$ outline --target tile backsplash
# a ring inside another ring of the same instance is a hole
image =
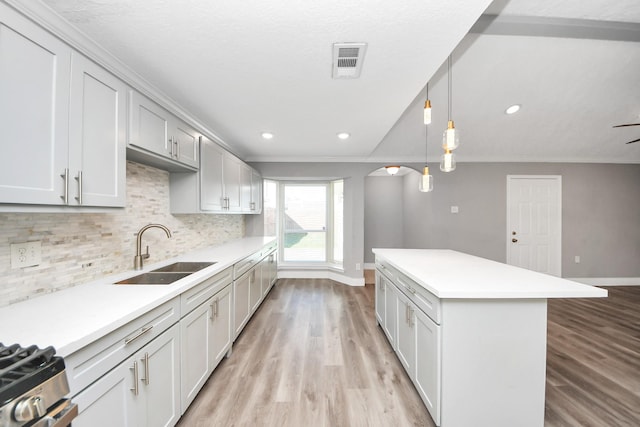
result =
[[[245,236],[244,215],[172,215],[169,211],[169,172],[132,162],[127,162],[127,207],[102,213],[0,213],[0,307],[46,293],[98,279],[103,276],[132,269],[137,230],[149,223],[160,223],[167,226],[173,233],[169,240],[161,229],[149,229],[144,233],[143,248],[148,244],[151,257],[145,262],[155,263],[197,248],[219,244]],[[42,261],[38,266],[11,269],[10,244],[28,241],[41,241]]]

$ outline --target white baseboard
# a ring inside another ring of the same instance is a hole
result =
[[[568,280],[572,280],[577,282],[594,286],[640,286],[640,277],[617,277],[613,278],[567,278]]]
[[[364,286],[365,282],[364,277],[358,278],[351,277],[332,271],[321,269],[323,270],[291,269],[284,269],[282,270],[278,269],[278,278],[313,278],[330,279],[349,286]]]

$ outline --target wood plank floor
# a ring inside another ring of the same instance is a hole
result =
[[[276,426],[349,426],[435,426],[375,320],[373,286],[349,287],[327,280],[280,279],[234,345],[234,354],[221,363],[179,423],[179,427]],[[640,426],[640,288],[609,288],[610,299],[550,300],[549,309],[546,417],[545,427],[573,426]]]

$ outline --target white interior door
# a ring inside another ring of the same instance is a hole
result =
[[[561,176],[530,176],[508,175],[507,183],[507,263],[513,265],[556,276],[561,276]]]

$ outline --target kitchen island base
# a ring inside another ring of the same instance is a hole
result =
[[[546,368],[547,298],[602,297],[608,295],[605,290],[448,250],[373,249],[376,256],[375,308],[377,321],[413,383],[436,425],[443,427],[544,427]]]

